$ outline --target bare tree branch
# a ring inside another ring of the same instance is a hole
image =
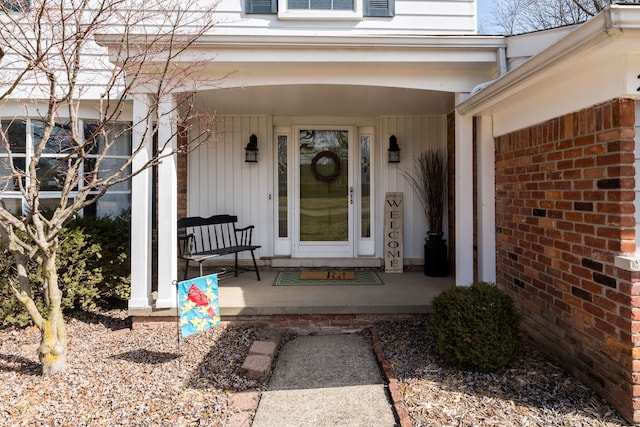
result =
[[[21,105],[31,113],[27,116],[17,113],[13,120],[2,121],[0,162],[2,193],[13,192],[20,196],[27,208],[23,215],[12,212],[0,204],[0,244],[12,254],[16,273],[7,284],[41,331],[42,340],[39,351],[44,373],[55,373],[64,369],[66,358],[66,335],[61,309],[61,297],[56,260],[60,234],[67,223],[88,206],[97,202],[112,189],[180,152],[187,152],[212,139],[211,113],[196,110],[193,100],[195,77],[203,64],[193,60],[185,62],[184,55],[200,37],[213,28],[215,3],[205,4],[199,0],[33,0],[28,7],[9,10],[6,2],[0,2],[0,49],[3,54],[3,72],[0,76],[0,101]],[[34,264],[41,269],[45,286],[41,293],[47,308],[42,312],[37,310],[28,275]],[[131,116],[132,95],[145,92],[150,102],[147,114],[136,123]],[[128,156],[113,156],[112,151],[136,130],[135,140],[139,142]],[[21,126],[26,130],[26,148],[13,145],[11,129]],[[170,136],[157,141],[156,124],[172,119]],[[44,212],[42,200],[45,192],[55,191],[57,203],[50,212]],[[151,157],[135,168],[134,159],[155,142],[158,147]],[[109,61],[107,49],[96,42],[98,37],[108,40],[114,64]],[[158,107],[169,96],[176,102],[170,112]],[[188,133],[187,145],[175,146],[174,141]],[[87,118],[88,107],[94,108]]]
[[[501,34],[510,35],[553,28],[584,22],[604,9],[607,5],[611,4],[611,0],[501,0],[493,6],[491,14],[491,25],[500,29]]]

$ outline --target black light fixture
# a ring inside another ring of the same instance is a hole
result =
[[[256,134],[251,134],[249,142],[245,148],[245,162],[257,162],[258,155],[257,138]]]
[[[389,139],[388,159],[388,163],[399,163],[400,161],[400,149],[397,143],[397,139],[395,135],[392,135]]]

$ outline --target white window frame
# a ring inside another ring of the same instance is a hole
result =
[[[276,168],[276,173],[274,173],[275,203],[274,204],[274,228],[275,232],[274,237],[274,255],[279,256],[290,256],[292,252],[292,239],[291,241],[292,231],[291,227],[292,219],[291,211],[292,197],[292,192],[294,188],[291,177],[291,165],[292,151],[291,126],[276,126],[274,129],[274,164]],[[277,169],[278,165],[278,158],[279,152],[278,145],[280,136],[284,136],[287,141],[287,216],[287,237],[279,237],[279,186]]]
[[[278,18],[282,20],[350,20],[354,21],[363,19],[363,0],[354,0],[354,11],[338,10],[310,10],[288,9],[288,0],[278,0]]]
[[[103,160],[118,160],[125,162],[130,158],[132,149],[132,133],[131,124],[128,122],[121,121],[119,122],[114,122],[113,125],[123,124],[128,128],[127,132],[129,133],[128,150],[128,154],[109,154],[105,155]],[[116,189],[112,187],[107,191],[103,197],[108,196],[129,195],[129,204],[127,208],[131,210],[131,179],[122,184],[126,185],[127,189]],[[79,132],[83,132],[85,123],[91,123],[96,121],[89,119],[79,120]],[[87,154],[86,159],[95,159],[101,156],[99,154]],[[98,213],[101,200],[98,200],[96,207],[96,213]],[[93,195],[98,194],[97,190],[91,191],[88,193]],[[80,173],[84,173],[84,161]],[[82,185],[82,180],[80,180],[80,185]],[[124,210],[120,207],[120,211]],[[98,214],[97,217],[102,216]],[[105,202],[108,198],[104,200]]]
[[[354,152],[355,158],[353,162],[355,170],[354,177],[354,187],[357,188],[356,208],[354,214],[358,219],[356,220],[357,228],[357,251],[356,256],[375,256],[375,239],[376,235],[375,230],[376,219],[375,210],[375,188],[373,168],[376,159],[374,153],[374,136],[375,134],[373,126],[357,127],[357,148]],[[362,237],[362,212],[365,207],[362,202],[361,183],[362,170],[361,143],[363,137],[368,137],[370,142],[369,151],[370,165],[369,178],[370,182],[369,207],[370,237]]]
[[[25,158],[25,165],[28,167],[30,160],[33,155],[34,151],[33,141],[34,121],[43,121],[39,118],[24,118],[25,124],[25,154],[19,153],[16,157]],[[28,214],[28,206],[24,200],[21,192],[17,190],[10,190],[6,191],[2,191],[1,199],[21,199],[22,215]],[[61,196],[61,191],[55,190],[43,190],[38,193],[41,200],[59,199]],[[129,189],[115,190],[111,189],[107,191],[107,195],[131,195],[131,189],[129,181]],[[110,155],[105,157],[109,159],[120,160],[126,160],[131,156],[130,155]],[[62,153],[43,153],[41,158],[60,158]],[[79,135],[84,135],[84,120],[79,120]],[[69,199],[74,200],[77,194],[77,189],[69,192]],[[82,185],[82,180],[78,181],[78,190]],[[98,190],[89,192],[91,194],[98,194]],[[131,201],[129,197],[129,206],[123,208],[131,208]],[[87,158],[97,157],[97,155],[88,155]],[[9,121],[9,118],[0,118],[3,121]],[[83,174],[83,165],[78,173]],[[28,185],[29,178],[27,176],[25,184]],[[0,158],[6,158],[7,156],[0,154]],[[81,210],[77,215],[84,216]],[[86,118],[86,121],[91,122],[92,120]],[[60,119],[61,123],[65,119]],[[131,144],[128,149],[131,150]]]

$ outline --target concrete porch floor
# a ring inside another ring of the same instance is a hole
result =
[[[266,269],[260,271],[261,281],[257,281],[255,272],[245,272],[236,277],[224,277],[219,280],[219,298],[222,316],[258,316],[312,314],[418,314],[431,313],[431,300],[445,289],[455,286],[455,276],[437,278],[425,276],[422,271],[412,271],[401,273],[389,273],[377,272],[384,284],[383,285],[273,286],[277,271]]]

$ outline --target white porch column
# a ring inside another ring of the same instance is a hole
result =
[[[147,169],[132,178],[131,185],[131,292],[128,304],[129,309],[144,309],[150,307],[150,298],[152,286],[152,245],[151,230],[152,224],[151,217],[152,169]],[[144,94],[135,94],[133,100],[132,154],[140,149],[131,162],[133,171],[140,169],[152,156],[153,145],[150,140],[146,143],[144,137],[150,124],[149,115],[149,108],[151,104],[149,96]]]
[[[488,282],[496,282],[496,240],[495,209],[495,142],[492,127],[492,116],[480,116],[477,120],[477,130],[478,146],[477,150],[478,182],[478,243],[478,280]]]
[[[456,252],[455,257],[456,285],[461,286],[470,285],[473,281],[473,149],[473,131],[472,116],[461,116],[456,109],[455,114],[455,244]],[[461,101],[460,94],[456,94],[456,104]]]
[[[158,208],[157,213],[158,292],[158,298],[156,302],[156,308],[167,308],[176,307],[176,294],[177,290],[173,283],[177,278],[177,158],[175,154],[162,159],[157,169],[158,176],[157,197]],[[158,101],[157,115],[158,119],[158,150],[164,155],[175,151],[177,146],[176,123],[177,119],[176,102],[174,95],[168,95]]]

